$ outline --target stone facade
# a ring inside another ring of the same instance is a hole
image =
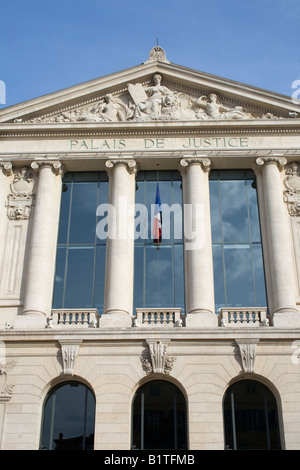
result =
[[[223,398],[229,386],[239,380],[250,378],[266,384],[277,400],[281,445],[283,449],[300,449],[300,215],[299,208],[300,170],[300,108],[287,97],[260,90],[172,64],[160,48],[154,48],[146,62],[134,68],[0,111],[0,259],[0,448],[4,450],[39,449],[44,401],[49,391],[56,385],[73,378],[89,386],[96,397],[95,434],[94,449],[131,449],[131,413],[133,397],[141,385],[155,379],[163,379],[176,385],[183,393],[187,403],[188,449],[224,449]],[[160,168],[181,171],[184,203],[203,206],[204,228],[201,246],[189,250],[185,239],[185,316],[177,310],[159,308],[146,312],[148,318],[159,315],[163,323],[146,322],[143,308],[133,313],[134,236],[109,238],[106,245],[106,278],[103,313],[93,309],[53,310],[52,303],[62,179],[67,172],[102,171],[108,173],[110,200],[116,211],[116,223],[123,219],[120,197],[124,197],[129,205],[134,204],[136,176],[140,170],[156,170],[158,163]],[[268,301],[268,310],[244,304],[239,310],[225,309],[217,316],[215,312],[208,180],[211,169],[242,169],[254,169],[258,195]],[[171,323],[163,320],[173,314]],[[62,315],[70,320],[60,322]]]

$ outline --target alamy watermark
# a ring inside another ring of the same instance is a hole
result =
[[[294,350],[292,354],[292,363],[295,365],[299,365],[300,363],[300,342],[299,340],[292,342],[292,347]]]
[[[293,104],[299,105],[300,103],[300,80],[294,80],[292,83],[292,89],[295,89],[291,96]]]
[[[111,239],[143,239],[154,238],[152,225],[157,208],[155,204],[151,204],[151,213],[149,218],[149,209],[143,204],[128,204],[128,199],[124,196],[118,199],[117,207],[111,204],[102,204],[97,207],[96,215],[101,218],[97,224],[96,229],[97,237],[102,240]],[[205,223],[204,204],[184,204],[183,207],[179,204],[161,204],[160,207],[162,214],[162,240],[168,240],[172,237],[176,240],[185,239],[185,250],[195,250],[200,249],[204,246]],[[151,227],[149,227],[149,220],[151,220]]]
[[[6,86],[4,81],[2,80],[0,80],[0,105],[2,104],[6,104]]]

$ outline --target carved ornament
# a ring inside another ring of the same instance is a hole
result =
[[[173,367],[175,361],[175,357],[167,357],[167,348],[170,340],[147,340],[149,350],[147,356],[142,356],[141,360],[143,368],[147,375],[151,373],[164,374],[169,375]]]
[[[14,367],[15,363],[12,361],[9,362],[4,364],[0,363],[0,403],[2,398],[7,400],[11,397],[14,385],[7,385],[8,374],[7,373],[10,369]]]
[[[35,161],[31,163],[31,168],[36,171],[38,171],[43,167],[47,166],[49,167],[50,166],[52,170],[55,175],[61,175],[63,172],[63,167],[60,161],[42,160],[44,161]]]
[[[121,91],[119,95],[108,93],[99,99],[95,104],[62,111],[55,115],[38,117],[28,121],[33,123],[46,122],[92,122],[147,121],[184,121],[189,120],[204,121],[270,119],[277,119],[274,114],[267,112],[256,113],[238,105],[224,104],[223,99],[215,92],[207,94],[200,93],[197,95],[180,91],[174,84],[170,87],[165,85],[161,74],[157,73],[152,76],[152,83],[148,84],[136,83],[127,83],[127,91]],[[157,60],[166,62],[164,52],[160,47],[156,47],[150,52],[149,62]]]
[[[138,169],[138,167],[137,162],[133,159],[125,159],[119,158],[121,159],[117,159],[107,160],[105,164],[105,165],[107,169],[108,173],[117,165],[123,164],[121,165],[126,165],[126,168],[129,174],[136,173]]]
[[[288,211],[291,217],[300,217],[300,165],[298,162],[294,162],[289,165],[286,171],[286,177],[284,181],[285,187],[287,188],[284,192],[284,199],[287,204]]]
[[[240,340],[236,340],[237,345],[239,346],[239,350],[241,358],[243,370],[244,373],[247,373],[254,374],[255,366],[256,352],[257,344],[259,343],[259,339],[242,339]]]
[[[179,164],[179,171],[186,171],[189,165],[194,164],[200,164],[204,172],[209,172],[211,167],[211,161],[209,158],[203,157],[191,157],[187,156],[181,160]]]
[[[26,220],[30,218],[31,213],[31,209],[34,204],[35,195],[33,194],[34,182],[33,175],[29,168],[24,167],[14,173],[14,177],[12,182],[10,186],[11,192],[7,197],[6,203],[7,209],[7,215],[10,220]]]
[[[63,371],[62,373],[65,375],[73,375],[76,357],[77,357],[79,346],[81,343],[81,341],[77,342],[71,341],[66,341],[68,340],[64,341],[60,341],[62,357]]]

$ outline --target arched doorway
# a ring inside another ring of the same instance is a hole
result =
[[[69,381],[58,385],[49,392],[44,403],[43,417],[40,448],[46,450],[92,450],[94,443],[95,403],[95,399],[91,390],[83,384],[77,381]]]
[[[183,393],[173,384],[167,381],[161,380],[156,380],[147,383],[140,387],[135,396],[133,401],[132,418],[132,448],[137,449],[153,450],[158,449],[170,449],[174,450],[187,449],[187,435],[186,402]]]
[[[232,450],[281,450],[277,405],[275,397],[268,387],[257,381],[253,380],[243,380],[237,382],[230,386],[225,395],[224,400],[224,421],[225,443],[225,449]]]

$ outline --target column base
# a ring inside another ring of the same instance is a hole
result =
[[[273,327],[280,328],[290,329],[291,328],[300,328],[300,312],[296,311],[287,311],[283,312],[278,312],[273,314],[273,322],[272,320]]]
[[[209,311],[192,311],[194,312],[189,312],[186,317],[185,323],[187,328],[217,328],[218,326],[218,316],[213,313]]]
[[[23,313],[17,316],[14,323],[14,329],[22,329],[26,330],[39,329],[43,329],[45,328],[47,324],[46,317],[44,314],[40,313],[36,313],[30,312],[32,313]]]
[[[110,311],[106,313],[103,314],[100,319],[100,328],[131,328],[132,326],[132,320],[131,315],[127,312],[117,310],[119,311]]]

